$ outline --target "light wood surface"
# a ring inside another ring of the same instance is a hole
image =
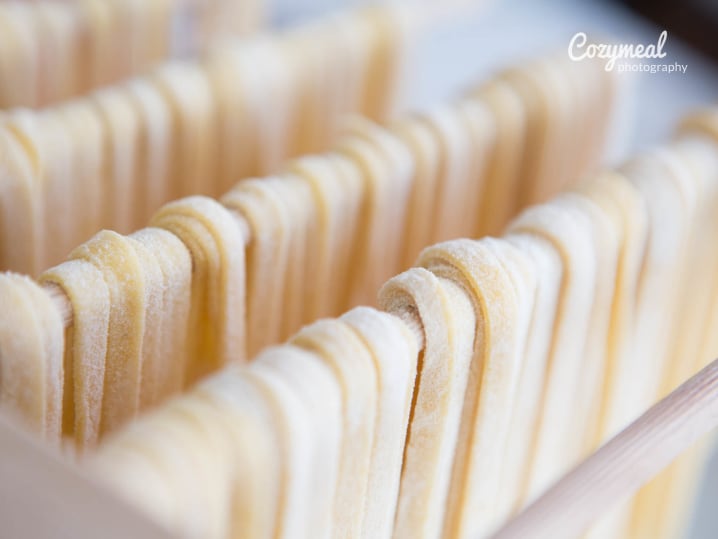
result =
[[[718,426],[718,358],[656,404],[592,455],[566,475],[492,536],[492,539],[516,539],[530,537],[534,539],[554,539],[578,537],[591,524],[619,502],[626,499],[655,476],[681,453]]]
[[[0,534],[3,538],[61,539],[171,539],[171,536],[91,479],[22,432],[5,417],[0,417]]]

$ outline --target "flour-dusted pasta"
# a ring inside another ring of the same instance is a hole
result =
[[[63,394],[64,373],[63,364],[63,325],[60,313],[48,293],[28,277],[8,273],[0,275],[0,303],[12,316],[4,317],[0,325],[0,407],[26,423],[31,430],[52,445],[59,445],[62,432]]]
[[[150,227],[134,233],[131,237],[143,245],[155,258],[161,273],[158,290],[153,291],[159,304],[147,306],[153,309],[146,314],[146,325],[153,325],[157,340],[154,345],[156,349],[155,355],[148,358],[152,363],[154,383],[149,384],[148,393],[145,397],[149,404],[155,404],[184,388],[186,383],[186,371],[188,363],[188,351],[186,347],[187,333],[193,329],[189,326],[189,315],[191,308],[192,284],[192,259],[189,251],[179,238],[170,232],[157,228]],[[148,370],[150,365],[143,364]]]
[[[130,233],[141,214],[135,204],[143,188],[139,184],[137,175],[140,134],[140,120],[138,112],[125,92],[114,89],[106,89],[96,94],[93,98],[97,113],[101,120],[104,132],[103,139],[104,143],[103,154],[104,167],[102,176],[104,201],[103,200],[104,227],[110,227],[124,233]]]
[[[41,224],[44,206],[39,186],[35,179],[38,164],[26,147],[21,143],[2,118],[0,118],[0,244],[3,250],[3,260],[11,267],[20,267],[32,272],[38,272],[44,262],[44,234]]]
[[[40,283],[58,286],[67,297],[72,308],[73,324],[66,332],[65,353],[65,370],[63,422],[63,435],[72,437],[78,450],[83,451],[94,446],[100,438],[107,351],[112,298],[108,280],[103,270],[88,260],[74,259],[45,271],[39,278]]]
[[[143,226],[158,208],[177,192],[171,175],[174,171],[172,164],[172,152],[174,140],[172,107],[157,87],[147,80],[138,78],[127,83],[128,100],[135,110],[139,123],[138,128],[137,165],[136,169],[139,194],[135,203],[135,210],[138,220],[133,223],[133,227]]]
[[[62,260],[69,254],[65,250],[67,245],[80,243],[86,241],[99,229],[104,225],[112,224],[106,218],[107,205],[104,194],[114,192],[112,185],[105,181],[109,162],[105,147],[107,136],[103,121],[94,104],[86,100],[75,100],[56,110],[62,120],[60,136],[70,141],[69,148],[63,148],[71,156],[69,160],[71,165],[65,184],[58,184],[58,188],[64,189],[71,205],[71,213],[75,218],[70,220],[66,212],[61,218],[68,224],[68,238],[64,241],[58,242],[53,250],[56,254],[51,260]]]
[[[342,391],[342,439],[339,456],[338,474],[333,515],[333,536],[350,537],[360,537],[367,498],[373,494],[368,489],[372,450],[376,442],[375,437],[378,406],[378,379],[373,356],[363,341],[344,321],[325,319],[305,327],[290,339],[290,344],[306,349],[316,354],[330,368],[340,384]]]
[[[443,533],[455,537],[468,537],[489,532],[504,515],[497,514],[499,500],[497,496],[502,474],[501,455],[505,451],[517,388],[523,366],[523,354],[535,287],[527,259],[508,243],[488,238],[482,241],[458,240],[435,245],[422,252],[417,262],[442,278],[450,279],[470,294],[476,316],[475,338],[472,343],[472,358],[462,412],[462,418]]]
[[[100,427],[100,436],[113,431],[136,415],[140,406],[140,390],[142,366],[142,347],[145,324],[146,301],[145,283],[140,260],[130,240],[114,232],[102,231],[72,252],[69,258],[89,262],[99,269],[103,276],[108,290],[110,311],[109,316]]]
[[[430,214],[434,216],[432,234],[429,243],[434,243],[456,237],[464,231],[469,230],[475,214],[471,209],[473,202],[471,195],[466,190],[472,183],[470,164],[472,158],[473,142],[466,132],[466,126],[453,106],[438,107],[420,116],[429,128],[433,138],[433,145],[439,148],[438,187],[434,193],[434,207]]]
[[[416,338],[399,318],[367,307],[357,307],[340,318],[356,332],[371,352],[377,375],[377,402],[374,441],[368,478],[361,537],[368,538],[386,538],[391,537],[398,500],[404,451],[415,385],[418,352],[416,344]]]
[[[524,499],[531,454],[537,430],[540,411],[553,337],[553,332],[560,295],[563,267],[559,254],[547,240],[534,235],[513,233],[505,236],[507,241],[521,251],[531,264],[537,280],[533,311],[524,353],[525,357],[516,392],[520,396],[514,404],[507,447],[503,457],[502,477],[498,497],[514,511],[521,507]]]
[[[549,365],[536,443],[532,460],[528,492],[529,497],[534,497],[579,457],[570,448],[573,437],[576,417],[573,412],[577,401],[583,397],[575,392],[577,382],[581,379],[582,358],[592,308],[596,275],[596,255],[592,242],[592,232],[589,218],[577,208],[560,202],[560,196],[550,202],[526,210],[510,226],[510,231],[535,234],[550,241],[561,257],[563,266],[561,291]]]
[[[365,208],[353,260],[357,267],[352,286],[352,305],[372,302],[372,296],[384,280],[397,271],[400,267],[401,243],[403,239],[403,220],[407,212],[413,171],[413,164],[407,149],[395,136],[368,122],[356,120],[346,127],[352,134],[337,144],[336,149],[351,159],[362,174],[365,182],[364,195]]]
[[[218,151],[217,138],[219,133],[218,122],[218,113],[209,79],[205,70],[197,65],[177,63],[164,65],[154,74],[153,81],[171,108],[173,117],[172,142],[173,165],[171,185],[178,189],[169,193],[173,198],[192,195],[211,195],[217,192],[217,163]]]
[[[405,222],[404,239],[402,243],[402,266],[412,265],[421,250],[430,242],[436,220],[434,200],[437,192],[440,188],[439,173],[441,148],[435,142],[435,137],[429,125],[416,115],[408,115],[391,126],[392,132],[401,139],[411,153],[415,168]]]
[[[489,158],[484,183],[485,187],[482,194],[481,208],[473,234],[489,233],[498,233],[506,217],[514,215],[521,202],[522,178],[522,162],[531,158],[526,148],[528,115],[516,90],[505,81],[498,79],[487,82],[474,92],[472,98],[484,104],[491,114],[495,128],[495,139]]]
[[[168,230],[180,238],[192,255],[192,288],[188,342],[188,351],[190,358],[187,368],[185,383],[189,384],[230,361],[244,359],[246,354],[245,303],[245,244],[244,235],[239,222],[228,210],[214,200],[203,197],[189,197],[165,205],[151,221],[151,225]]]
[[[473,348],[476,319],[469,299],[463,290],[450,281],[437,277],[425,269],[413,268],[388,281],[380,291],[379,301],[383,309],[399,315],[408,311],[418,314],[425,336],[425,346],[416,384],[417,394],[413,403],[404,459],[394,533],[402,537],[432,538],[441,537],[455,452],[461,427],[461,419]]]
[[[351,251],[351,244],[355,234],[362,194],[359,174],[352,174],[349,165],[342,166],[338,155],[326,154],[319,156],[311,156],[298,159],[289,164],[288,169],[299,176],[309,185],[313,199],[311,206],[315,206],[317,211],[316,220],[310,239],[313,250],[305,254],[307,261],[306,275],[313,276],[304,282],[304,320],[307,321],[338,312],[344,307],[341,296],[350,278],[348,264]]]
[[[281,318],[278,314],[281,310],[285,274],[289,255],[290,222],[288,216],[282,210],[281,203],[272,187],[272,182],[279,182],[279,178],[270,178],[262,180],[249,179],[241,182],[221,199],[226,207],[239,213],[246,221],[251,239],[246,251],[246,285],[247,353],[250,357],[263,347],[278,342],[281,329]]]

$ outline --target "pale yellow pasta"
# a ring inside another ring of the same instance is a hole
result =
[[[160,402],[170,395],[179,391],[185,387],[185,374],[188,362],[188,352],[186,348],[187,332],[194,330],[189,325],[189,317],[192,288],[192,260],[189,251],[177,236],[165,230],[150,227],[134,233],[131,237],[144,245],[154,255],[162,275],[161,286],[159,290],[159,307],[154,306],[154,319],[148,311],[146,322],[148,326],[152,324],[159,335],[155,357],[151,358],[155,368],[154,375],[155,383],[147,396],[149,403],[154,404]]]
[[[30,156],[6,125],[0,125],[0,243],[3,249],[3,262],[7,267],[25,268],[31,271],[39,271],[43,262],[44,242],[44,235],[40,225],[43,206],[40,196],[40,188],[35,179],[35,166]],[[21,237],[23,241],[16,241]]]
[[[424,330],[425,344],[420,369],[417,375],[417,393],[414,400],[405,451],[394,532],[398,537],[435,538],[441,537],[455,452],[461,427],[461,419],[473,348],[476,320],[471,303],[464,291],[450,281],[437,277],[423,268],[413,268],[389,280],[380,291],[379,300],[381,307],[391,313],[401,315],[408,311],[417,314]]]
[[[63,395],[62,391],[64,380],[63,357],[64,335],[61,315],[48,293],[27,277],[11,273],[2,273],[0,277],[0,304],[13,316],[7,316],[0,320],[0,400],[0,408],[21,420],[36,434],[54,446],[59,445],[62,431]]]
[[[133,106],[126,92],[116,89],[107,89],[94,94],[92,100],[103,126],[103,139],[104,143],[103,154],[104,166],[101,180],[104,184],[102,191],[104,196],[103,213],[105,219],[102,225],[124,233],[130,233],[141,216],[135,204],[141,192],[137,174],[140,121],[138,112]]]
[[[416,375],[418,350],[416,344],[416,338],[399,318],[367,307],[358,307],[341,316],[341,320],[354,330],[363,341],[371,353],[376,371],[378,395],[373,447],[368,478],[361,537],[376,539],[392,537],[392,533],[399,492],[404,451]]]
[[[442,278],[449,279],[469,293],[476,316],[475,337],[472,342],[472,356],[465,397],[444,526],[444,534],[451,537],[469,537],[488,533],[504,515],[496,513],[499,506],[498,490],[500,485],[502,467],[501,460],[506,447],[516,392],[523,364],[523,354],[535,287],[530,274],[526,258],[508,243],[489,238],[481,241],[459,240],[438,244],[427,249],[420,255],[418,263]],[[508,503],[504,501],[502,510],[506,511]]]
[[[76,447],[81,451],[94,446],[98,441],[100,434],[112,296],[103,269],[86,260],[77,259],[68,261],[44,272],[39,279],[40,283],[58,285],[70,301],[73,318],[72,325],[66,330],[65,355],[65,371],[63,423],[63,434],[74,438]]]
[[[277,315],[281,310],[283,294],[283,281],[289,254],[289,218],[281,209],[281,203],[271,185],[280,179],[270,178],[262,180],[244,180],[222,198],[222,202],[226,207],[239,213],[246,221],[251,239],[246,250],[246,287],[247,353],[250,358],[263,347],[278,342],[281,329],[281,317]]]
[[[342,442],[339,456],[338,479],[334,503],[333,535],[343,537],[360,537],[366,497],[371,494],[367,490],[378,403],[377,375],[373,357],[360,338],[348,325],[339,320],[324,319],[305,327],[290,339],[289,343],[313,352],[328,365],[339,382],[342,390]]]
[[[243,360],[246,356],[245,301],[245,240],[239,221],[224,207],[212,199],[197,196],[183,199],[165,205],[152,219],[151,225],[171,232],[180,238],[190,252],[193,264],[191,306],[189,318],[188,349],[190,360],[187,365],[185,384],[190,384],[208,373],[216,370],[229,361]]]
[[[509,231],[534,234],[548,240],[560,255],[563,267],[561,291],[544,394],[539,421],[538,433],[532,460],[526,495],[532,498],[576,462],[578,455],[571,449],[574,433],[577,427],[574,408],[579,406],[583,397],[576,390],[576,385],[581,377],[582,361],[594,296],[596,255],[592,242],[592,233],[590,219],[577,208],[560,202],[560,196],[550,202],[525,210],[510,226]]]
[[[217,175],[217,151],[218,119],[215,112],[214,98],[207,73],[199,65],[172,63],[164,66],[153,75],[153,81],[166,101],[171,107],[173,117],[172,142],[172,185],[174,189],[169,193],[173,198],[192,195],[214,194],[218,188]]]
[[[140,405],[140,390],[142,366],[142,346],[145,322],[146,304],[145,282],[139,259],[130,240],[114,232],[102,231],[72,252],[70,259],[88,261],[100,270],[107,286],[110,305],[100,427],[101,436],[116,429],[136,415]]]

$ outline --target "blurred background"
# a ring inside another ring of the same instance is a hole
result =
[[[629,155],[668,139],[681,115],[697,107],[718,102],[718,2],[714,0],[583,0],[479,1],[470,2],[460,17],[440,25],[424,39],[418,48],[406,90],[407,108],[423,107],[441,101],[508,64],[552,51],[567,50],[572,36],[578,32],[586,32],[592,42],[655,43],[664,28],[669,33],[664,50],[668,55],[662,62],[688,65],[685,73],[622,73],[619,78],[622,86],[621,105],[606,151],[605,164],[617,164]],[[704,478],[688,536],[692,539],[716,539],[718,531],[718,451],[714,450],[712,459]],[[269,0],[271,22],[276,26],[286,26],[339,8],[362,3],[354,0]]]

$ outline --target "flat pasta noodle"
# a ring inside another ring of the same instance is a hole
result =
[[[600,445],[599,435],[601,410],[603,406],[603,387],[605,374],[607,370],[607,342],[610,337],[610,320],[612,316],[612,307],[616,291],[616,280],[619,262],[620,240],[616,213],[611,213],[610,207],[600,205],[590,198],[570,193],[558,201],[578,208],[590,219],[593,232],[592,242],[596,265],[593,300],[589,324],[581,360],[582,366],[576,389],[577,393],[580,397],[574,400],[573,408],[574,418],[574,435],[570,443],[571,453],[583,458]],[[570,199],[577,196],[575,200]]]
[[[639,283],[643,257],[647,239],[647,209],[639,193],[624,176],[616,173],[605,173],[600,176],[600,181],[591,181],[578,189],[606,206],[613,204],[621,219],[621,243],[609,335],[608,340],[606,378],[604,384],[604,403],[602,415],[599,421],[600,439],[606,439],[614,434],[631,420],[626,413],[630,406],[623,406],[621,398],[629,393],[619,390],[617,384],[631,372],[632,350],[632,329],[635,324],[635,300]]]
[[[259,170],[261,146],[259,132],[263,128],[261,110],[266,107],[272,108],[262,90],[267,91],[268,84],[261,70],[258,54],[261,47],[251,42],[242,42],[212,49],[207,62],[207,75],[214,91],[220,131],[219,148],[222,158],[219,164],[220,183],[219,187],[223,190],[229,188],[242,178],[258,175]],[[278,141],[262,141],[272,145],[278,145]]]
[[[0,244],[3,252],[0,261],[1,267],[22,268],[32,272],[39,271],[43,260],[44,236],[42,228],[42,201],[39,195],[40,187],[35,178],[35,164],[23,146],[0,120]],[[22,241],[16,240],[23,237]]]
[[[213,419],[214,407],[198,399],[188,398],[174,401],[141,421],[132,424],[118,435],[111,437],[92,458],[90,464],[95,474],[126,498],[162,524],[182,537],[226,537],[226,530],[229,525],[230,497],[232,476],[228,473],[227,464],[230,460],[231,451],[221,423]],[[196,498],[196,492],[203,492],[201,501]]]
[[[465,209],[467,216],[457,236],[478,238],[488,234],[496,234],[504,228],[509,219],[513,216],[516,194],[505,186],[500,187],[501,198],[491,201],[493,205],[487,208],[484,204],[485,192],[489,188],[487,180],[491,157],[496,149],[497,128],[494,116],[489,107],[479,99],[467,99],[456,103],[456,113],[463,124],[469,143],[468,169],[465,188],[465,195],[468,200]],[[494,221],[482,230],[481,225],[485,209]]]
[[[139,141],[137,149],[137,179],[141,195],[135,201],[139,218],[136,226],[144,225],[161,205],[171,198],[172,186],[171,174],[173,170],[171,162],[173,137],[172,126],[172,111],[170,106],[156,87],[147,80],[135,79],[127,83],[126,90],[129,101],[134,108],[139,122]]]
[[[102,273],[108,290],[110,305],[100,427],[100,437],[116,429],[137,415],[139,408],[142,365],[142,343],[145,323],[146,301],[145,283],[140,261],[130,240],[119,234],[105,230],[100,232],[84,244],[75,249],[70,255],[70,260],[84,260],[96,266]]]
[[[288,59],[277,42],[268,38],[253,43],[251,47],[256,68],[248,70],[251,74],[257,73],[260,77],[244,77],[245,84],[255,84],[254,93],[262,100],[253,112],[259,116],[255,135],[258,141],[256,170],[250,169],[234,179],[235,181],[252,174],[270,174],[276,172],[281,166],[288,152],[291,136],[291,117],[296,106],[293,93],[293,80]],[[322,123],[328,130],[337,121],[333,117]],[[330,139],[329,138],[318,147],[324,148]],[[322,102],[324,108],[328,106],[327,102]],[[327,84],[323,79],[321,84]]]
[[[76,71],[67,67],[77,65],[79,44],[78,19],[72,12],[57,4],[42,2],[27,7],[32,10],[30,15],[35,21],[37,31],[42,38],[42,55],[40,55],[41,68],[38,74],[38,104],[46,104],[51,102],[70,98],[77,86]]]
[[[283,286],[282,308],[272,314],[279,319],[281,324],[279,336],[280,340],[286,339],[305,323],[310,321],[306,314],[307,308],[311,308],[313,297],[313,288],[310,283],[314,278],[317,259],[317,235],[318,219],[317,210],[310,187],[303,179],[288,174],[281,176],[278,181],[268,183],[268,188],[274,191],[280,206],[280,211],[287,216],[289,222],[286,231],[288,237],[288,258],[284,274],[275,282],[275,286]]]
[[[499,507],[498,489],[501,483],[502,466],[497,464],[505,450],[523,361],[523,353],[536,283],[529,282],[530,272],[527,259],[508,243],[489,238],[480,241],[458,240],[435,245],[422,252],[417,263],[440,277],[451,280],[462,289],[468,291],[476,314],[475,337],[472,342],[472,356],[463,406],[461,422],[443,532],[453,537],[468,537],[489,532],[504,515],[496,514]]]
[[[165,230],[150,227],[134,233],[131,237],[142,243],[155,257],[162,276],[162,285],[158,299],[160,303],[159,308],[155,307],[154,322],[148,311],[148,323],[158,326],[159,341],[157,345],[157,355],[153,359],[155,369],[154,378],[156,385],[150,391],[148,398],[150,403],[156,403],[184,388],[185,384],[185,374],[189,360],[186,345],[186,333],[192,329],[188,326],[192,288],[192,258],[187,248],[177,236]]]
[[[475,318],[470,300],[463,291],[450,281],[435,276],[424,268],[413,268],[389,280],[379,292],[379,305],[386,311],[399,315],[408,311],[418,315],[425,332],[425,345],[416,381],[417,393],[413,403],[402,472],[400,491],[393,534],[403,537],[441,537],[455,451],[460,429],[460,424],[473,347]]]
[[[378,121],[384,121],[390,118],[394,114],[397,107],[396,101],[400,91],[400,59],[405,52],[403,49],[412,29],[409,12],[393,6],[383,7],[371,6],[366,8],[363,14],[367,24],[373,33],[370,56],[369,68],[365,77],[366,85],[363,109],[368,118]]]
[[[289,344],[305,349],[317,355],[330,369],[339,382],[342,390],[342,439],[339,456],[338,479],[334,503],[333,526],[333,536],[357,537],[361,535],[366,499],[371,493],[367,490],[378,407],[378,377],[372,355],[358,335],[341,320],[324,319],[306,326],[289,340]]]
[[[524,353],[525,357],[516,392],[520,396],[514,404],[506,450],[503,456],[502,478],[498,496],[508,504],[512,512],[520,509],[525,498],[526,481],[529,471],[531,453],[536,435],[545,379],[548,366],[554,326],[560,295],[563,266],[560,256],[548,241],[538,236],[527,234],[507,234],[504,239],[519,250],[530,260],[537,280],[533,311]]]
[[[50,258],[49,262],[55,264],[62,261],[71,248],[87,240],[102,226],[104,217],[104,190],[108,188],[102,181],[98,181],[102,176],[106,161],[103,148],[105,136],[103,122],[89,101],[76,100],[58,110],[63,122],[64,136],[71,141],[69,152],[71,152],[72,176],[66,185],[60,185],[59,188],[67,190],[72,202],[72,211],[73,219],[68,219],[68,214],[63,214],[62,219],[73,225],[67,238],[53,237],[54,243],[58,246],[55,257]]]
[[[65,217],[73,213],[81,194],[74,189],[74,166],[71,140],[67,137],[66,128],[61,116],[55,110],[42,112],[38,119],[38,144],[41,149],[43,166],[42,176],[43,188],[43,217],[46,230],[51,230],[58,241],[52,241],[49,237],[44,246],[46,261],[62,260],[68,255],[67,247],[74,239],[72,221]]]
[[[239,222],[226,208],[212,199],[196,196],[179,200],[163,206],[152,219],[151,226],[165,229],[179,237],[191,253],[193,266],[189,340],[188,349],[191,359],[187,366],[185,384],[191,383],[230,361],[242,360],[246,357],[245,300],[245,250],[244,235]]]
[[[105,219],[101,225],[123,233],[130,233],[141,217],[135,205],[142,189],[138,182],[137,172],[138,164],[138,148],[140,140],[140,120],[138,112],[133,106],[126,92],[118,89],[106,89],[93,95],[92,100],[103,125],[103,137],[104,145],[103,156],[104,166],[101,180],[104,184],[102,191],[104,196],[103,211]]]
[[[349,243],[353,235],[352,221],[356,219],[358,202],[355,197],[359,197],[360,193],[355,182],[349,177],[341,174],[335,159],[328,155],[301,158],[290,163],[288,170],[302,178],[310,188],[312,196],[312,204],[317,210],[316,223],[310,240],[313,244],[314,252],[307,252],[305,256],[312,259],[311,266],[306,268],[305,273],[313,277],[303,284],[305,292],[304,309],[304,321],[312,320],[335,313],[338,309],[336,298],[346,282],[346,262],[340,258],[347,255],[342,253],[342,245]]]
[[[95,445],[99,439],[100,434],[111,307],[110,289],[103,270],[89,261],[77,259],[67,261],[44,272],[39,279],[39,283],[58,286],[70,301],[73,320],[72,325],[67,329],[65,347],[64,422],[63,435],[72,436],[80,453]]]
[[[341,212],[342,225],[333,238],[337,243],[331,250],[331,254],[334,259],[330,266],[333,277],[338,281],[333,293],[334,297],[332,315],[350,308],[351,283],[355,282],[355,269],[354,260],[356,244],[361,233],[360,229],[363,209],[366,185],[364,181],[362,172],[356,167],[350,158],[339,153],[331,152],[328,157],[336,171],[336,176],[331,179],[339,188],[343,202]]]
[[[367,307],[356,307],[342,316],[341,320],[355,331],[370,352],[374,362],[377,380],[377,410],[371,460],[367,483],[367,495],[365,499],[361,537],[376,539],[391,537],[398,500],[403,457],[416,375],[418,350],[415,337],[399,318]]]
[[[279,433],[265,395],[258,389],[257,383],[247,376],[244,369],[233,366],[202,382],[193,393],[213,404],[217,413],[221,414],[226,430],[231,438],[231,446],[235,452],[230,462],[234,469],[234,490],[231,529],[231,537],[241,539],[267,538],[274,537],[280,493],[281,466]],[[242,457],[236,456],[237,451]]]
[[[400,261],[404,217],[408,208],[413,169],[409,152],[401,141],[386,131],[364,120],[354,119],[346,125],[351,134],[335,146],[335,150],[351,158],[364,175],[365,193],[363,218],[360,227],[360,235],[357,239],[358,245],[354,255],[355,262],[358,266],[352,285],[352,304],[371,302],[371,294],[378,289],[382,282],[401,268]]]
[[[588,217],[577,209],[555,199],[548,203],[528,209],[518,216],[509,227],[509,231],[535,234],[550,241],[561,257],[563,266],[561,292],[553,338],[549,371],[547,377],[539,422],[539,429],[532,460],[527,497],[532,498],[570,466],[579,456],[570,451],[575,419],[572,406],[583,397],[574,392],[577,382],[581,376],[581,362],[577,359],[582,357],[590,318],[595,280],[595,253],[592,243],[592,231]]]
[[[466,126],[453,106],[441,106],[419,116],[428,126],[433,137],[433,144],[439,148],[438,187],[434,193],[434,207],[431,213],[434,217],[430,244],[458,237],[469,230],[468,222],[473,220],[474,215],[470,207],[473,202],[466,191],[471,182],[470,174],[470,163],[473,150],[470,137],[466,134]]]
[[[37,102],[38,96],[39,58],[38,50],[40,46],[34,38],[31,14],[27,7],[20,4],[10,4],[2,10],[0,21],[3,28],[3,40],[9,40],[7,57],[14,56],[12,73],[13,83],[6,86],[18,88],[16,91],[9,90],[11,102]]]
[[[316,367],[323,367],[317,358],[299,349],[288,350],[286,346],[266,348],[249,366],[249,374],[257,383],[267,397],[280,433],[280,446],[282,458],[280,497],[278,502],[276,537],[311,537],[313,533],[327,533],[329,528],[327,520],[331,513],[328,506],[306,496],[306,492],[313,492],[314,480],[324,481],[320,502],[326,502],[327,475],[315,468],[318,455],[316,444],[324,437],[315,438],[320,427],[311,419],[312,399],[307,399],[297,384],[297,378],[290,373],[277,368],[277,363],[297,363],[311,366],[302,375],[316,379],[317,375],[324,379],[319,389],[327,390],[332,384],[329,373]],[[334,405],[338,423],[340,401],[339,388],[335,386],[336,391]],[[319,526],[318,518],[320,510],[324,512],[324,526]],[[329,476],[336,473],[336,469],[327,471]],[[264,362],[264,358],[270,359],[271,364]]]
[[[402,265],[407,266],[412,264],[421,250],[429,243],[436,219],[435,209],[433,204],[436,193],[439,188],[440,149],[434,142],[434,136],[429,126],[417,116],[411,115],[391,126],[392,132],[401,139],[411,153],[415,166],[414,176],[405,221],[404,240],[402,244]]]
[[[526,132],[528,128],[528,118],[523,104],[517,91],[505,81],[499,79],[488,82],[473,92],[471,98],[485,104],[494,119],[493,123],[496,127],[495,138],[486,172],[485,187],[482,196],[481,207],[473,234],[477,237],[485,233],[494,233],[503,214],[501,208],[509,208],[512,217],[521,203],[520,193],[522,188],[521,164],[525,158]]]
[[[23,420],[31,430],[52,445],[59,446],[62,433],[63,396],[62,391],[64,380],[63,360],[64,332],[61,315],[49,295],[28,277],[3,272],[0,276],[0,304],[13,315],[0,321],[0,407]]]
[[[578,147],[584,138],[575,133],[577,121],[580,121],[580,101],[577,90],[572,87],[572,82],[563,66],[568,62],[563,57],[559,64],[546,59],[539,62],[537,74],[544,94],[550,96],[546,101],[549,106],[548,145],[543,167],[543,175],[537,183],[535,201],[542,201],[562,190],[581,173],[576,158],[580,153]]]
[[[670,340],[672,336],[673,314],[677,309],[682,263],[680,259],[685,258],[690,211],[686,194],[665,165],[645,154],[629,161],[621,170],[638,191],[646,207],[648,234],[636,300],[636,324],[633,330],[634,347],[630,375],[641,373],[641,384],[632,386],[630,392],[625,389],[626,380],[622,380],[617,392],[626,394],[627,398],[623,406],[629,420],[634,418],[658,398],[662,382],[669,360]]]
[[[718,125],[713,117],[709,116],[712,122],[711,126],[713,130],[712,139],[707,140],[700,135],[690,134],[683,125],[681,135],[676,142],[676,150],[693,173],[708,184],[701,187],[704,195],[701,199],[701,218],[709,230],[716,230],[718,217],[711,208],[718,196],[716,184],[710,179],[715,177],[718,161],[715,155],[716,139],[718,135]],[[701,345],[701,350],[698,356],[700,364],[718,351],[718,340],[715,333],[709,329],[715,327],[713,321],[718,320],[718,295],[710,292],[707,299],[713,298],[712,305],[708,307],[709,312],[703,322],[703,335]],[[695,247],[698,251],[705,254],[709,259],[699,262],[705,265],[709,276],[711,267],[715,268],[718,264],[717,255],[713,249],[708,248],[703,251],[699,247]],[[701,236],[707,244],[712,244],[713,239],[710,234]],[[714,278],[712,286],[712,291],[718,291],[718,282]]]
[[[83,16],[92,46],[88,51],[86,69],[84,77],[88,82],[89,88],[108,84],[114,81],[118,73],[116,61],[122,55],[120,44],[113,39],[117,33],[113,27],[112,4],[98,0],[83,0]]]
[[[284,277],[289,254],[289,221],[287,215],[281,210],[281,203],[270,183],[281,181],[275,177],[262,180],[249,179],[241,182],[221,199],[223,204],[243,217],[246,223],[251,240],[247,246],[246,259],[246,286],[247,354],[249,358],[266,345],[278,342],[281,329],[280,318],[277,314],[281,311]]]
[[[153,246],[146,241],[145,231],[140,231],[127,237],[135,251],[143,277],[144,287],[144,323],[140,364],[141,366],[138,411],[144,410],[156,402],[156,395],[159,391],[159,386],[165,375],[162,371],[162,362],[165,352],[162,348],[162,317],[171,313],[163,313],[163,293],[165,286],[164,274],[152,249]]]
[[[172,170],[173,179],[172,183],[178,190],[171,195],[175,197],[194,195],[216,195],[219,187],[217,183],[217,137],[219,132],[217,112],[211,85],[206,71],[197,65],[174,63],[165,65],[153,75],[153,81],[171,108],[174,120],[172,138],[174,143],[172,153],[177,157],[173,162],[174,166]]]
[[[518,94],[523,105],[526,122],[523,156],[521,163],[521,187],[519,194],[521,205],[540,201],[537,190],[541,185],[541,180],[545,179],[546,168],[550,163],[551,148],[560,127],[550,123],[551,107],[555,106],[553,102],[553,97],[548,94],[548,85],[545,79],[539,72],[539,66],[534,64],[525,69],[515,68],[507,70],[502,77]]]
[[[34,268],[30,268],[33,272],[37,272],[46,267],[49,238],[47,221],[57,217],[56,213],[48,217],[46,213],[52,203],[51,198],[48,202],[47,191],[49,187],[47,178],[52,174],[52,167],[48,162],[47,155],[52,153],[45,143],[47,139],[51,140],[54,133],[49,129],[48,137],[43,137],[43,131],[46,115],[36,114],[31,111],[23,109],[16,109],[5,114],[4,125],[7,131],[21,146],[31,165],[32,177],[28,179],[34,186],[35,195],[34,212],[30,213],[36,232],[31,241],[36,244],[37,256]],[[59,199],[67,204],[67,198],[61,192]],[[68,229],[64,222],[60,229],[61,234]],[[63,155],[63,160],[68,157]],[[11,184],[15,182],[13,177]]]
[[[296,393],[302,406],[306,410],[308,421],[307,426],[312,442],[310,446],[308,490],[312,495],[305,508],[308,537],[333,537],[334,530],[333,511],[338,481],[339,463],[339,455],[345,433],[342,426],[342,399],[340,382],[332,373],[329,367],[321,361],[317,355],[291,345],[286,345],[268,349],[249,366],[254,372],[263,371],[284,380],[290,389]],[[296,530],[301,536],[301,529]]]

